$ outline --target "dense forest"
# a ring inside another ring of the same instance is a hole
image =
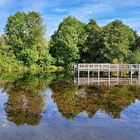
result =
[[[29,13],[21,12],[17,12],[16,14],[11,16],[7,18],[7,23],[4,30],[4,34],[0,36],[0,70],[8,70],[31,69],[41,69],[46,70],[50,68],[55,69],[58,67],[67,68],[72,68],[73,64],[78,62],[81,63],[140,63],[140,36],[134,30],[123,23],[122,21],[118,20],[113,21],[102,27],[97,24],[96,20],[92,19],[87,23],[83,23],[73,16],[69,16],[65,18],[60,24],[57,29],[48,41],[46,38],[46,25],[44,25],[43,19],[40,13],[36,12],[27,12]]]

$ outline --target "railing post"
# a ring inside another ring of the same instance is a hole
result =
[[[130,65],[131,67],[131,73],[130,71],[131,76],[130,79],[131,83],[129,84],[132,84],[132,77],[133,79],[132,70],[132,64]]]
[[[110,63],[108,66],[108,74],[109,84],[110,86]]]
[[[138,86],[140,83],[140,64],[138,64]]]
[[[89,76],[90,73],[89,68],[89,63],[88,66],[88,85],[89,83],[90,74]]]
[[[119,63],[117,66],[117,84],[119,84],[119,70],[120,72],[119,67]]]
[[[98,63],[98,86],[99,84],[100,80],[99,82],[100,76],[100,68]]]
[[[78,63],[78,84],[79,86],[79,82],[80,72],[79,68],[80,70],[79,65]]]

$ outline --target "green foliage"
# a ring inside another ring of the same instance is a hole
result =
[[[40,14],[36,12],[30,12],[26,13],[22,12],[18,12],[14,15],[9,17],[8,20],[5,30],[5,32],[7,39],[7,44],[10,45],[15,55],[17,60],[22,61],[24,65],[30,67],[30,66],[38,64],[40,66],[46,66],[50,65],[53,60],[49,54],[48,56],[48,47],[46,43],[45,37],[45,27],[43,24],[43,20]]]
[[[7,52],[8,52],[8,51],[10,48],[10,46],[6,45],[6,39],[4,35],[1,35],[0,38],[0,49],[3,54]]]
[[[74,17],[70,17],[65,18],[62,23],[60,23],[58,30],[55,32],[51,39],[50,46],[50,52],[55,59],[56,61],[56,65],[59,65],[64,67],[67,68],[72,66],[73,62],[77,62],[77,61],[79,58],[79,50],[77,46],[77,45],[81,43],[79,37],[81,33],[81,31],[83,24]]]
[[[14,50],[10,48],[12,47],[7,45],[6,46],[5,37],[6,36],[0,36],[0,71],[19,71],[24,72],[28,70],[36,72],[37,71],[43,70],[50,71],[51,68],[51,71],[57,70],[57,67],[50,66],[50,64],[53,64],[54,60],[49,53],[48,50],[47,44],[45,44],[46,46],[46,48],[41,50],[42,51],[33,50],[28,48],[21,50],[21,52],[16,55],[22,58],[21,60],[18,60],[14,53]],[[26,67],[25,65],[26,62]]]
[[[5,31],[8,40],[7,41],[10,46],[12,46],[15,51],[15,52],[19,51],[24,48],[31,48],[39,46],[41,42],[44,35],[45,27],[43,24],[43,19],[42,19],[40,14],[35,12],[30,12],[26,14],[27,13],[21,12],[17,12],[15,15],[11,16],[8,18],[8,22],[6,26]]]
[[[43,23],[43,20],[39,12],[27,12],[29,13],[21,12],[17,12],[16,14],[9,17],[5,29],[5,34],[0,36],[0,70],[8,70],[29,69],[34,71],[43,70],[49,70],[63,69],[57,66],[60,66],[66,69],[73,68],[73,64],[78,62],[81,63],[140,63],[140,38],[135,31],[134,31],[129,27],[125,25],[122,21],[116,20],[102,27],[97,24],[95,20],[91,19],[87,24],[81,22],[74,17],[70,16],[66,17],[60,24],[57,31],[53,34],[50,40],[49,44],[45,37],[45,33],[46,27]]]
[[[101,48],[101,31],[102,31],[100,27],[97,24],[95,20],[90,20],[88,24],[87,23],[85,30],[86,28],[86,38],[83,48],[80,52],[81,52],[81,55],[80,62],[84,62],[89,63],[97,62],[99,58],[99,53],[100,53],[99,49]]]
[[[130,63],[133,63],[140,64],[140,48],[138,49],[131,54],[130,59]]]
[[[100,60],[101,62],[118,63],[123,63],[128,61],[126,60],[131,52],[131,48],[134,44],[136,40],[135,32],[130,28],[122,23],[121,21],[117,20],[116,20],[112,22],[103,27],[102,35],[103,45],[102,43],[102,48],[100,50],[100,54],[101,60]]]
[[[0,53],[0,70],[8,71],[6,70],[10,71],[14,69],[15,70],[19,70],[19,68],[22,69],[24,69],[21,62],[16,60],[15,56],[14,55],[11,51],[7,53],[5,53],[3,54],[1,50]]]
[[[123,23],[122,21],[116,20],[110,23],[103,27],[101,27],[97,24],[95,20],[91,19],[88,24],[85,24],[77,20],[76,18],[72,17],[66,17],[60,25],[58,29],[51,38],[50,47],[50,52],[55,59],[56,61],[56,65],[59,65],[64,67],[68,67],[77,62],[83,63],[128,63],[132,61],[132,60],[131,56],[133,52],[137,52],[136,50],[139,48],[139,41],[140,43],[137,33]],[[137,55],[137,59],[139,59],[138,54],[138,52]]]

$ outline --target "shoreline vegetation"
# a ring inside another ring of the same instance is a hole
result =
[[[61,67],[57,66],[48,66],[44,68],[40,67],[26,67],[26,66],[12,67],[10,64],[9,66],[11,67],[7,67],[7,66],[3,68],[0,68],[0,72],[10,72],[8,73],[12,72],[16,72],[25,73],[29,72],[30,73],[31,72],[32,73],[47,72],[61,72],[65,70]]]
[[[33,11],[28,13],[22,12],[18,12],[13,15],[8,17],[6,25],[4,29],[4,34],[0,36],[0,71],[3,72],[19,71],[23,72],[37,72],[44,71],[49,72],[62,71],[65,69],[69,69],[73,68],[73,63],[121,63],[140,63],[140,36],[131,28],[123,23],[122,21],[118,20],[113,21],[102,27],[97,24],[96,20],[92,19],[87,23],[83,23],[73,16],[69,16],[65,18],[60,24],[57,29],[48,41],[45,35],[47,27],[44,24],[44,20],[40,13]]]

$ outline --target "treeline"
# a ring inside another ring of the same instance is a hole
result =
[[[60,65],[62,66],[69,67],[73,62],[88,63],[140,63],[140,38],[136,32],[132,29],[123,23],[122,21],[118,20],[113,21],[102,27],[99,26],[95,20],[91,19],[87,24],[83,23],[74,17],[69,16],[64,19],[60,24],[57,31],[52,35],[50,43],[50,52],[55,59],[56,57],[56,65]]]
[[[69,68],[73,66],[73,64],[78,62],[81,63],[140,63],[140,38],[136,32],[132,29],[119,20],[116,20],[102,27],[97,24],[95,20],[91,19],[87,24],[80,21],[74,17],[70,16],[66,17],[60,24],[58,28],[51,37],[49,41],[45,38],[46,27],[43,22],[43,19],[39,13],[35,12],[27,12],[29,13],[21,12],[17,12],[16,14],[8,18],[6,26],[4,30],[4,34],[0,38],[0,68],[2,69],[9,68],[14,69],[25,68],[29,68],[33,69],[40,68],[45,69],[52,66],[52,65],[59,66],[66,68]]]

